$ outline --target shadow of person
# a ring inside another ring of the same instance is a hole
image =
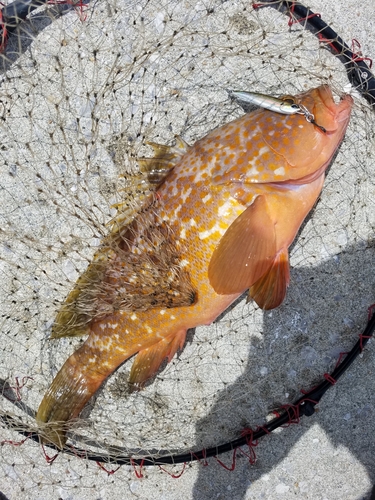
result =
[[[270,410],[292,402],[301,396],[300,388],[309,389],[322,380],[324,373],[332,371],[341,352],[347,352],[355,344],[367,321],[367,307],[375,302],[374,241],[349,248],[316,267],[297,268],[291,270],[291,283],[285,303],[276,310],[264,313],[262,338],[249,336],[249,355],[246,367],[236,381],[219,393],[210,413],[196,424],[196,437],[198,446],[207,447],[224,443],[240,436],[242,429],[262,425]],[[247,498],[271,498],[267,495],[253,496],[251,485],[280,464],[314,426],[319,426],[330,444],[335,450],[333,462],[344,447],[365,469],[371,482],[375,483],[375,440],[368,437],[375,435],[375,403],[372,384],[367,379],[372,372],[374,350],[370,342],[361,359],[357,359],[340,381],[329,390],[319,405],[319,409],[312,417],[303,417],[298,425],[292,425],[260,440],[256,449],[257,461],[253,466],[244,454],[237,452],[237,465],[231,473],[210,458],[208,467],[200,467],[193,494],[195,500],[212,499],[238,499]],[[315,450],[306,445],[298,459],[304,467],[293,466],[296,483],[306,480],[303,471],[313,467]],[[219,457],[229,468],[232,464],[232,452]],[[250,453],[246,447],[243,452]]]

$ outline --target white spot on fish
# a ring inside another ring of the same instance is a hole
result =
[[[197,226],[196,222],[194,218],[191,218],[190,221],[190,225],[191,227],[195,227]]]
[[[303,129],[304,127],[305,126],[300,124],[298,127],[298,128]]]
[[[162,315],[164,315],[166,311],[163,309],[161,310],[160,310],[159,314]]]
[[[146,330],[150,335],[153,331],[152,329],[149,325],[145,324],[144,326]]]
[[[228,216],[232,207],[232,204],[230,200],[228,201],[227,201],[222,205],[219,207],[218,212],[218,216],[220,217],[224,217]]]
[[[209,237],[216,232],[218,232],[222,235],[225,233],[225,229],[221,228],[219,224],[217,222],[211,229],[204,231],[203,231],[198,234],[200,239],[203,240]]]
[[[170,318],[171,320],[175,320],[176,319],[175,316],[171,315]]]
[[[209,193],[202,199],[203,203],[205,203],[206,204],[212,197],[210,193]]]
[[[268,133],[269,136],[273,136],[275,132],[276,131],[272,130]]]
[[[186,231],[185,227],[183,227],[180,232],[180,238],[182,239],[186,239]]]
[[[110,323],[109,326],[110,328],[115,329],[118,327],[118,323]]]
[[[269,147],[268,146],[264,146],[260,148],[258,152],[258,157],[259,157],[266,153],[270,151]]]
[[[129,318],[134,321],[138,319],[137,315],[134,313],[133,313],[131,317]]]
[[[185,203],[188,197],[192,191],[192,189],[190,186],[188,189],[181,194],[181,199],[183,203]]]
[[[189,263],[189,261],[185,259],[184,259],[180,261],[180,267],[186,267]]]
[[[284,167],[281,167],[277,168],[274,172],[275,175],[283,175],[285,174],[285,170]]]

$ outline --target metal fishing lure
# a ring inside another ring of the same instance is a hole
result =
[[[326,132],[325,128],[316,123],[314,115],[304,106],[296,103],[293,97],[289,96],[286,96],[279,98],[259,93],[243,91],[232,91],[231,94],[237,102],[242,102],[264,108],[281,114],[288,115],[300,114],[305,116],[306,120],[319,128],[322,132]]]

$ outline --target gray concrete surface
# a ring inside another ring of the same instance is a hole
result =
[[[243,112],[228,99],[227,88],[247,88],[270,93],[294,93],[328,81],[336,92],[353,92],[355,107],[347,136],[329,173],[321,198],[291,250],[292,281],[286,302],[276,311],[263,313],[243,300],[216,323],[192,333],[182,353],[140,394],[128,396],[122,386],[131,365],[125,364],[106,384],[84,414],[86,427],[77,428],[75,443],[81,447],[85,438],[97,441],[97,446],[115,445],[127,448],[182,450],[209,446],[238,436],[244,427],[260,425],[275,404],[292,402],[301,387],[309,388],[335,364],[338,354],[353,346],[366,322],[366,308],[375,301],[374,248],[375,207],[373,110],[351,89],[341,64],[298,26],[287,29],[287,19],[267,7],[255,13],[247,2],[128,2],[124,0],[90,3],[83,23],[72,9],[65,9],[61,18],[53,7],[47,16],[43,10],[9,39],[0,86],[3,119],[0,125],[0,211],[1,331],[3,350],[0,366],[0,378],[14,388],[16,377],[29,377],[19,396],[30,412],[2,398],[1,415],[13,414],[32,430],[34,413],[55,372],[81,340],[48,341],[49,329],[59,305],[91,257],[106,230],[104,224],[115,214],[109,205],[124,196],[118,178],[119,169],[130,170],[134,164],[127,155],[145,154],[144,139],[167,142],[180,133],[190,144],[210,130]],[[9,499],[195,499],[272,499],[351,500],[368,499],[375,480],[374,351],[372,340],[356,363],[326,395],[314,415],[262,439],[255,449],[257,460],[252,466],[245,454],[238,451],[234,471],[228,471],[213,458],[205,464],[188,464],[180,478],[181,468],[143,468],[141,478],[126,465],[109,475],[95,463],[61,454],[49,465],[40,446],[28,440],[16,447],[20,435],[1,425],[0,491]],[[315,0],[308,4],[346,40],[359,39],[364,56],[374,57],[374,6],[371,0],[331,3]],[[229,467],[232,463],[232,454],[219,457]]]

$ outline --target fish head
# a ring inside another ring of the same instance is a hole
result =
[[[353,101],[352,96],[344,95],[338,103],[335,102],[331,89],[328,85],[322,85],[295,97],[295,102],[305,108],[312,116],[311,123],[305,114],[296,115],[284,119],[285,128],[283,129],[284,141],[289,136],[289,147],[283,155],[290,166],[297,167],[301,171],[306,167],[312,172],[319,168],[326,168],[343,138],[349,122]]]

